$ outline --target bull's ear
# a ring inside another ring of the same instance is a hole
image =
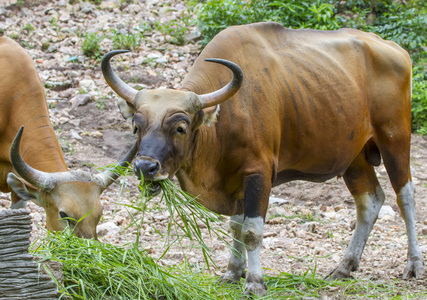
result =
[[[32,201],[38,205],[44,207],[45,207],[46,202],[45,204],[44,202],[39,200],[40,198],[40,190],[26,184],[23,180],[19,178],[13,173],[9,173],[7,177],[7,183],[18,196],[21,199],[25,201]]]
[[[204,109],[203,110],[203,124],[210,126],[214,123],[217,122],[217,118],[220,110],[220,105],[218,105]]]
[[[130,104],[126,101],[124,99],[120,98],[117,102],[117,104],[122,115],[131,125],[133,117],[134,116],[135,108],[134,106]]]

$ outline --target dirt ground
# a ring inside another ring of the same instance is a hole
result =
[[[64,152],[69,169],[91,170],[115,163],[135,141],[131,128],[121,116],[116,104],[117,98],[102,78],[99,61],[84,59],[78,64],[67,62],[66,58],[75,55],[81,56],[81,39],[69,45],[64,41],[75,38],[64,31],[65,38],[57,40],[57,51],[51,52],[41,49],[35,40],[44,38],[49,33],[43,31],[39,34],[21,39],[36,46],[26,48],[33,58],[43,82],[52,81],[62,82],[69,80],[72,84],[65,88],[47,89],[47,100],[50,106],[51,119]],[[298,181],[284,184],[272,190],[271,197],[279,201],[272,201],[266,220],[263,249],[261,254],[264,273],[274,275],[281,271],[301,273],[315,268],[318,274],[326,276],[340,261],[353,233],[355,216],[355,204],[341,177],[320,184]],[[399,281],[406,263],[407,242],[404,225],[383,165],[375,168],[386,195],[385,206],[391,207],[392,212],[379,218],[365,248],[359,271],[353,275],[357,278],[366,278],[387,282],[396,282],[412,290],[424,290],[426,281],[412,279],[408,282]],[[118,73],[125,81],[148,88],[177,87],[198,53],[198,47],[195,43],[179,46],[164,43],[154,34],[149,37],[151,45],[143,44],[138,52],[129,55],[122,61],[114,63],[120,66]],[[123,205],[136,203],[139,193],[134,175],[119,180],[104,192],[101,198],[104,208],[104,215],[100,225],[109,223],[100,233],[100,241],[121,245],[135,241],[137,228],[131,224],[131,215],[135,218],[141,218],[142,214],[136,210],[128,209]],[[427,137],[414,134],[412,138],[411,162],[413,178],[416,188],[415,200],[417,207],[416,226],[420,244],[426,261],[427,244]],[[141,247],[147,249],[155,257],[160,257],[165,249],[164,240],[158,232],[165,233],[169,216],[159,195],[148,203],[142,227]],[[101,11],[94,7],[90,14],[81,14],[77,8],[47,1],[47,5],[56,11],[59,20],[70,9],[78,11],[69,14],[68,26],[83,24],[89,28],[101,16],[111,16],[110,22],[114,24],[117,13],[114,9]],[[42,6],[31,6],[31,16],[16,8],[8,15],[0,16],[7,25],[5,34],[20,31],[18,19],[42,17],[52,13]],[[184,251],[173,247],[161,261],[165,265],[183,262],[183,253],[193,264],[203,264],[203,258],[199,250],[185,242]],[[226,269],[229,255],[228,249],[216,239],[210,239],[207,235],[207,230],[203,229],[207,244],[213,248],[213,257],[219,268],[212,271],[219,275]],[[33,241],[45,234],[44,227],[45,216],[42,208],[29,203],[34,222]],[[83,89],[83,80],[93,81],[96,86],[85,91],[92,96],[87,104],[79,106],[73,100]],[[159,63],[154,66],[141,63],[141,59],[152,53],[170,57],[166,66]],[[0,194],[0,209],[6,209],[10,206],[9,195]],[[182,1],[160,1],[176,8]],[[103,44],[103,50],[111,50],[111,41]],[[157,1],[148,1],[146,5],[159,5]],[[225,218],[220,227],[229,227]],[[125,8],[120,11],[124,16],[128,13]],[[71,50],[62,48],[70,46]]]

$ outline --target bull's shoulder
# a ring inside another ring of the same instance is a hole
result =
[[[28,58],[30,58],[29,54],[23,49],[20,45],[10,38],[6,36],[1,36],[0,39],[0,54],[3,56],[7,56],[5,55],[12,56],[24,56]]]
[[[33,60],[28,52],[17,43],[11,39],[3,35],[0,39],[0,69],[4,70],[0,73],[0,78],[2,81],[7,80],[13,81],[16,86],[18,83],[27,85],[30,83],[37,85],[40,85],[38,74]]]

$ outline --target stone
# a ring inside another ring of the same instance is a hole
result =
[[[78,140],[82,140],[82,138],[77,132],[73,131],[71,131],[71,137],[74,139]]]
[[[269,199],[269,205],[277,205],[277,206],[286,204],[291,203],[289,202],[291,201],[280,198],[274,197],[271,196]]]
[[[307,222],[303,224],[302,227],[306,232],[314,233],[317,232],[317,225],[320,223],[316,222]]]
[[[83,79],[85,80],[81,80],[79,83],[80,88],[86,93],[88,93],[90,91],[95,89],[96,87],[96,85],[94,81],[89,79]]]
[[[100,5],[100,9],[107,10],[113,11],[112,10],[119,7],[119,4],[117,2],[113,1],[102,1]]]
[[[88,14],[92,12],[93,10],[93,6],[88,2],[82,2],[81,5],[81,11],[86,14]]]
[[[70,100],[71,104],[72,104],[72,108],[78,108],[76,107],[87,105],[91,100],[91,96],[87,94],[78,94]]]
[[[113,236],[119,233],[120,232],[120,228],[113,222],[110,221],[110,222],[103,223],[97,226],[97,232],[98,236]]]
[[[394,221],[396,213],[391,206],[387,205],[383,205],[378,215],[378,218],[381,219],[387,215],[392,217]]]

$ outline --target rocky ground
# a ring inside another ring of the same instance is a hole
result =
[[[125,35],[143,27],[152,29],[145,30],[141,45],[130,53],[114,59],[113,63],[122,79],[137,88],[177,88],[200,50],[197,41],[197,31],[195,27],[185,36],[185,45],[170,44],[172,38],[154,28],[155,22],[165,23],[180,19],[185,8],[183,1],[167,0],[128,1],[112,0],[96,5],[92,2],[70,1],[55,1],[0,1],[0,31],[18,41],[31,55],[45,87],[52,122],[66,157],[67,164],[72,169],[93,170],[113,163],[118,160],[135,139],[129,126],[121,116],[116,104],[117,97],[107,85],[102,76],[99,61],[83,56],[82,49],[84,32],[102,33],[106,36],[101,43],[101,50],[103,54],[113,49],[113,39],[107,35],[114,29]],[[267,274],[276,274],[281,271],[301,273],[315,267],[318,274],[325,275],[339,263],[353,234],[355,215],[355,205],[342,179],[334,179],[322,184],[294,182],[273,188],[271,206],[267,216],[262,253],[262,264]],[[169,217],[161,198],[157,197],[149,202],[144,215],[139,211],[125,206],[136,203],[139,194],[136,179],[132,176],[128,176],[104,192],[101,200],[104,206],[104,215],[98,230],[101,241],[120,245],[135,241],[137,229],[132,223],[132,218],[143,219],[140,242],[155,257],[159,257],[165,248],[163,239],[159,233],[165,233]],[[359,271],[354,274],[356,278],[369,278],[386,282],[394,282],[401,277],[406,261],[407,242],[404,225],[395,200],[395,195],[388,181],[384,167],[380,166],[376,170],[386,194],[386,202],[365,248]],[[417,219],[416,223],[419,239],[424,256],[427,251],[427,137],[413,135],[411,160],[413,169],[413,180],[416,186]],[[216,240],[208,238],[206,229],[203,229],[206,243],[214,250],[213,258],[219,268],[212,271],[220,275],[227,264],[229,253],[227,248]],[[45,216],[42,208],[30,203],[31,214],[34,222],[33,241],[45,234],[44,227]],[[179,263],[183,260],[182,250],[174,248],[160,261],[164,264]],[[200,251],[187,245],[184,251],[191,263],[204,263]],[[412,280],[408,282],[397,281],[401,286],[415,290],[424,290],[425,280]],[[0,194],[0,210],[10,208],[9,195]],[[225,218],[222,227],[228,226]]]

